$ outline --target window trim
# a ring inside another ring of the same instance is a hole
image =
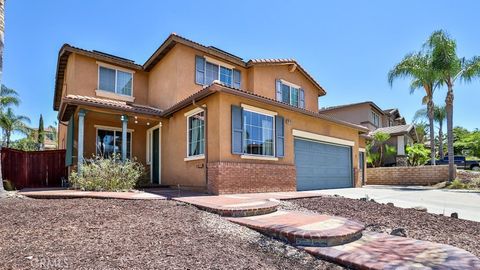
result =
[[[110,131],[114,131],[114,146],[115,144],[115,133],[119,131],[121,132],[122,130],[122,128],[113,127],[107,126],[98,125],[94,125],[95,129],[95,155],[98,156],[98,149],[97,145],[98,141],[98,132],[99,130]],[[129,159],[131,159],[133,155],[132,148],[133,150],[133,134],[134,130],[132,129],[127,129],[127,133],[130,133],[130,157],[126,157]]]
[[[123,100],[128,99],[124,101],[129,101],[133,102],[134,100],[134,77],[135,71],[116,66],[109,64],[97,61],[96,62],[98,67],[97,68],[97,84],[96,95],[109,98],[115,98]],[[113,92],[103,89],[100,88],[100,69],[101,67],[113,70],[115,71],[115,91]],[[116,92],[118,91],[117,86],[118,71],[131,74],[132,79],[131,82],[132,86],[131,87],[131,95],[127,95]],[[129,100],[132,99],[133,97],[133,100]]]
[[[262,155],[245,153],[241,154],[241,158],[244,159],[248,159],[271,160],[278,160],[278,157],[276,157],[276,127],[275,118],[278,114],[278,113],[249,105],[245,104],[241,104],[242,109],[243,107],[242,118],[245,111],[265,115],[271,117],[272,117],[272,140],[273,138],[272,145],[273,149],[272,150],[272,155]],[[242,128],[244,133],[246,132],[243,126]],[[244,140],[243,135],[242,136],[242,140]],[[244,151],[242,148],[242,152]]]
[[[204,118],[205,116],[205,110],[197,107],[197,108],[191,110],[185,113],[184,115],[186,118],[186,146],[187,144],[186,151],[186,156],[183,161],[187,161],[203,159],[205,158],[205,149],[206,145],[205,138],[205,119],[204,122],[204,152],[203,154],[193,155],[189,155],[190,153],[190,144],[189,139],[190,141],[189,128],[189,121],[190,117],[191,117],[198,114],[202,112],[204,112]]]
[[[204,60],[204,74],[203,72],[204,80],[204,84],[200,84],[195,81],[196,84],[206,86],[204,85],[208,85],[206,81],[207,77],[206,76],[206,67],[207,63],[209,63],[218,67],[217,80],[221,82],[220,78],[221,76],[221,67],[223,67],[231,71],[231,83],[228,87],[234,87],[235,82],[234,81],[234,70],[238,70],[241,71],[239,69],[235,68],[235,66],[228,64],[210,57],[197,55],[198,57],[202,57]],[[240,86],[241,84],[241,75],[240,77]]]
[[[303,88],[300,86],[282,79],[278,80],[280,81],[281,85],[285,85],[289,87],[289,100],[288,105],[298,108],[302,108],[300,106],[300,90]],[[292,90],[295,89],[297,90],[297,100],[296,105],[294,104],[292,104]],[[282,97],[282,103],[283,101],[283,96]],[[282,94],[283,95],[283,91]]]

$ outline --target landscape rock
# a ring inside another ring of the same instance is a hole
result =
[[[458,213],[457,212],[453,212],[452,214],[451,212],[451,217],[453,218],[457,218],[458,220]]]
[[[396,228],[392,230],[390,234],[393,235],[403,237],[407,237],[407,234],[405,229],[403,228]]]
[[[394,207],[394,204],[392,202],[388,202],[387,205],[388,206]]]
[[[412,209],[423,212],[427,212],[427,208],[422,206],[416,206],[412,208]]]

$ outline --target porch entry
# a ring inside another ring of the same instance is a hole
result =
[[[147,162],[150,166],[150,173],[151,183],[157,185],[161,184],[161,163],[160,159],[161,151],[161,135],[160,130],[161,126],[159,125],[154,127],[153,127],[147,131]]]

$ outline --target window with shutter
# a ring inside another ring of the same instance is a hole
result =
[[[203,57],[197,56],[196,55],[195,72],[195,82],[198,84],[204,85],[205,83],[205,60]]]
[[[231,109],[232,131],[232,153],[237,154],[243,154],[243,127],[242,118],[243,120],[242,114],[243,110],[242,107],[232,105]]]

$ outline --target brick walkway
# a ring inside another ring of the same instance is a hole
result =
[[[273,213],[265,215],[240,218],[229,218],[229,220],[235,223],[246,226],[261,232],[286,241],[294,245],[309,246],[331,246],[345,244],[356,240],[361,237],[364,226],[360,223],[339,217],[335,217],[310,213],[283,211],[278,211]]]
[[[20,196],[21,195],[32,198],[43,199],[57,199],[80,198],[87,198],[110,199],[140,200],[163,200],[167,199],[167,197],[156,194],[145,192],[101,192],[85,191],[62,189],[24,189],[19,192]]]
[[[378,233],[370,232],[364,232],[362,238],[356,241],[342,245],[330,247],[301,247],[311,254],[335,263],[356,269],[453,269],[480,269],[480,260],[472,254],[462,249],[447,245]]]
[[[319,196],[314,192],[282,192],[280,193],[239,194],[232,195],[179,197],[173,199],[194,205],[202,209],[228,216],[230,221],[248,227],[286,242],[305,250],[315,256],[344,266],[356,269],[454,269],[468,270],[480,269],[480,260],[472,254],[462,249],[447,245],[384,234],[363,231],[364,226],[360,223],[342,218],[318,214],[286,211],[274,211],[264,215],[257,209],[279,200]],[[237,208],[238,212],[234,215],[224,209]],[[257,216],[252,216],[257,212]]]

